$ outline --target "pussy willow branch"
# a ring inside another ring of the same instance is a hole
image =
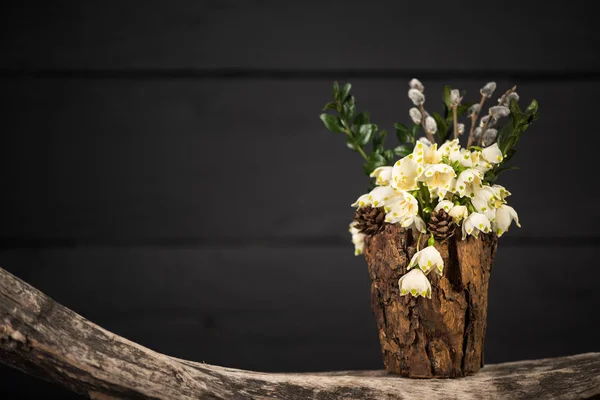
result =
[[[455,105],[451,108],[453,108],[454,129],[454,139],[457,139],[459,135],[458,129],[457,112],[458,105]]]
[[[477,145],[481,146],[482,144],[483,137],[489,123],[492,118],[490,117],[482,127],[482,129],[480,137],[478,138]],[[500,105],[504,104],[505,100],[506,100],[507,96],[516,91],[517,87],[516,85],[512,87],[512,88],[505,92],[505,93],[501,98],[499,102]]]
[[[474,132],[477,120],[483,108],[483,105],[487,97],[485,94],[482,94],[482,97],[479,104],[479,110],[471,115],[471,126],[469,135],[467,143],[467,149],[471,146],[474,139]]]
[[[422,117],[421,120],[421,125],[422,125],[428,140],[433,144],[436,143],[435,139],[432,133],[427,129],[425,119],[426,121],[426,112],[424,108],[423,104],[420,104],[420,109]]]

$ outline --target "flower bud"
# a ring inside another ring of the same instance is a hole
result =
[[[481,108],[479,104],[474,104],[468,109],[467,114],[470,118],[471,117],[474,115],[478,115],[480,111],[480,107]]]
[[[514,92],[513,92],[506,96],[504,103],[499,105],[509,106],[511,99],[515,99],[518,103],[520,97],[519,97],[518,93]],[[500,102],[503,99],[499,99],[499,104]]]
[[[422,105],[425,101],[425,97],[423,93],[417,89],[413,88],[411,88],[408,92],[408,96],[412,101],[414,105],[418,106]]]
[[[498,132],[496,129],[490,128],[492,129],[486,129],[485,133],[483,134],[482,143],[482,147],[487,147],[493,144],[495,141],[497,137]]]
[[[496,120],[509,115],[510,111],[508,107],[504,106],[493,106],[495,107],[490,107],[489,111],[491,116]]]
[[[477,139],[481,136],[482,130],[482,128],[480,127],[476,127],[474,131],[474,135],[475,139]]]
[[[462,123],[461,123],[457,124],[457,126],[458,134],[461,135],[464,133],[465,125]]]
[[[414,78],[409,82],[409,84],[410,88],[415,89],[416,89],[421,92],[425,91],[424,90],[424,86],[423,85],[418,79]]]
[[[422,116],[421,112],[416,108],[414,107],[410,109],[409,112],[410,117],[415,124],[420,124],[422,120]]]
[[[434,118],[430,116],[428,116],[425,121],[425,126],[427,131],[433,134],[435,134],[437,131],[437,124]]]
[[[487,116],[483,116],[480,120],[480,127],[486,126],[488,123],[491,117],[490,115],[485,115]]]
[[[457,89],[452,89],[450,95],[450,100],[451,106],[458,106],[462,100],[462,98],[460,95],[460,91]]]
[[[480,89],[480,92],[483,96],[490,97],[496,89],[496,83],[494,82],[488,82],[484,87]]]

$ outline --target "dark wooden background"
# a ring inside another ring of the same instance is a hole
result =
[[[349,204],[367,188],[359,157],[345,148],[342,138],[324,130],[318,117],[334,79],[351,80],[360,108],[370,110],[374,120],[391,131],[393,122],[408,122],[407,81],[416,76],[425,83],[429,110],[437,110],[443,84],[466,89],[476,101],[478,88],[489,80],[497,80],[500,92],[517,83],[523,100],[539,99],[541,118],[520,141],[515,162],[522,170],[505,174],[501,182],[514,194],[508,200],[519,212],[523,226],[502,237],[491,284],[486,355],[487,363],[557,356],[600,350],[597,341],[600,207],[596,207],[600,137],[597,120],[600,92],[600,30],[590,2],[580,0],[540,2],[426,1],[413,2],[291,1],[216,1],[32,2],[4,5],[0,19],[0,77],[2,93],[0,265],[84,316],[125,337],[170,355],[232,367],[269,371],[311,371],[382,368],[378,338],[369,306],[370,284],[363,258],[355,258],[346,228],[353,214]],[[1,366],[0,398],[67,396],[63,390]]]

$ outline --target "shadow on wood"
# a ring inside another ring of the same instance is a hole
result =
[[[337,372],[305,374],[281,374],[253,372],[216,366],[173,358],[153,351],[107,331],[54,301],[36,289],[0,268],[0,362],[46,380],[59,382],[74,391],[94,399],[128,398],[135,399],[271,399],[326,399],[453,398],[460,399],[503,398],[540,398],[571,399],[588,398],[600,394],[600,353],[591,353],[568,357],[493,365],[483,368],[478,374],[461,379],[421,381],[391,376],[382,371]]]

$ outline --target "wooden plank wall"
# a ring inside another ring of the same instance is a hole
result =
[[[452,2],[291,1],[33,2],[2,7],[0,77],[3,97],[0,166],[2,186],[0,225],[0,265],[86,317],[126,337],[175,356],[235,367],[269,371],[304,371],[381,368],[378,340],[369,307],[370,284],[363,259],[353,257],[346,227],[353,213],[349,205],[366,187],[357,156],[346,150],[341,138],[324,130],[317,116],[329,97],[332,79],[352,81],[360,108],[367,108],[379,125],[391,129],[393,122],[408,122],[407,80],[421,77],[433,108],[445,83],[474,94],[485,81],[496,80],[501,91],[517,83],[523,100],[538,99],[542,117],[521,141],[515,161],[522,169],[502,177],[524,225],[502,238],[491,285],[486,357],[487,363],[598,351],[595,329],[600,302],[594,285],[600,277],[597,260],[599,208],[595,207],[598,136],[595,131],[600,81],[599,29],[587,1],[495,3],[460,0]],[[61,389],[41,384],[3,366],[0,396],[48,394],[67,396]]]

